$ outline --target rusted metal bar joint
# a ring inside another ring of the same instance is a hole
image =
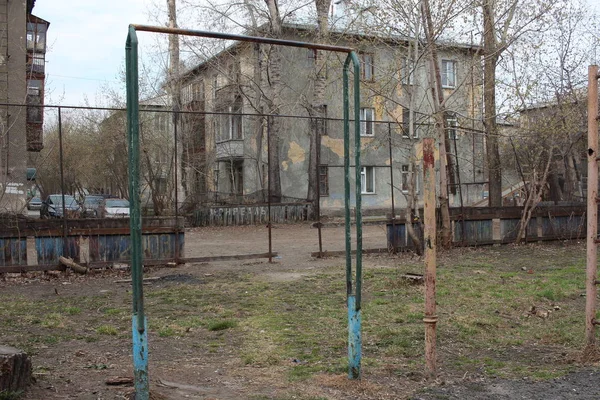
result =
[[[423,318],[423,322],[426,324],[430,324],[435,325],[438,321],[438,316],[436,315],[432,315],[434,316],[426,316]]]

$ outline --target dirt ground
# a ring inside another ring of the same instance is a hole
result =
[[[149,339],[150,352],[149,361],[153,399],[306,399],[518,399],[600,399],[600,387],[597,383],[598,370],[596,365],[580,366],[564,377],[544,381],[524,379],[516,380],[495,379],[481,374],[457,375],[441,373],[437,381],[426,381],[421,374],[400,374],[396,372],[370,374],[368,366],[364,366],[362,381],[349,381],[343,372],[317,375],[308,381],[290,381],[281,378],[288,361],[266,367],[243,363],[231,349],[242,345],[238,338],[217,337],[218,332],[186,337],[151,335]],[[32,357],[36,382],[24,395],[24,399],[74,399],[93,400],[130,398],[131,387],[110,386],[105,383],[109,378],[132,375],[131,345],[127,335],[114,335],[108,340],[88,341],[78,338],[63,341],[37,343]],[[158,289],[172,287],[182,282],[204,281],[216,275],[229,275],[234,279],[244,273],[264,282],[293,282],[300,278],[318,274],[321,269],[345,264],[343,258],[314,259],[309,254],[318,250],[317,230],[307,224],[278,226],[273,229],[273,250],[279,254],[271,265],[264,260],[252,260],[191,264],[173,268],[154,268],[146,272],[146,277],[164,277],[150,285]],[[7,279],[0,283],[0,290],[5,294],[39,300],[78,296],[105,296],[107,305],[128,305],[131,300],[130,285],[114,281],[127,278],[125,272],[105,272],[87,276],[49,277],[32,274],[24,278]],[[263,226],[230,228],[194,228],[186,232],[186,256],[191,257],[259,253],[268,252],[267,229]],[[364,229],[363,248],[386,248],[385,225],[366,225]],[[344,226],[331,226],[323,229],[323,249],[329,251],[344,250]],[[419,261],[413,256],[389,257],[385,255],[365,257],[365,268],[391,266],[404,261]],[[193,341],[218,340],[230,341],[209,352]],[[85,332],[87,322],[95,321],[92,315],[79,316],[77,328]],[[20,342],[18,337],[7,334],[1,341],[10,345]],[[152,312],[150,308],[148,316],[152,327]],[[125,325],[130,316],[123,315]],[[292,358],[289,363],[301,362]]]

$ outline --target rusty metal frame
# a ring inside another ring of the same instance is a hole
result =
[[[131,24],[126,43],[126,68],[129,156],[130,162],[129,167],[131,214],[133,308],[134,376],[137,400],[147,400],[149,396],[147,348],[147,332],[143,304],[142,270],[140,249],[141,233],[141,218],[140,209],[137,199],[139,188],[137,173],[139,166],[139,125],[138,60],[138,46],[137,31],[171,34],[285,46],[346,53],[347,55],[343,70],[344,136],[344,164],[346,239],[346,273],[348,316],[348,342],[349,378],[354,379],[360,378],[361,348],[361,298],[362,276],[362,236],[360,154],[361,144],[360,135],[360,62],[357,55],[352,48],[287,40],[172,28]],[[354,81],[354,102],[355,168],[356,249],[356,277],[352,277],[352,266],[350,226],[350,194],[349,153],[350,130],[348,78],[351,64],[353,65]]]

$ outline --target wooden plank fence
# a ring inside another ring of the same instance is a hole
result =
[[[188,222],[190,226],[226,226],[266,224],[269,220],[269,208],[267,204],[255,204],[251,205],[219,206],[206,207],[195,210],[188,218]],[[312,207],[311,203],[280,203],[271,205],[271,223],[291,223],[295,222],[306,221],[311,213]]]
[[[60,219],[40,220],[12,217],[0,218],[0,273],[6,270],[14,271],[16,267],[23,267],[23,270],[40,269],[44,266],[58,265],[60,256],[72,258],[75,262],[94,263],[123,263],[129,261],[131,248],[129,225],[129,219],[76,219],[64,221]],[[173,218],[144,218],[142,230],[142,248],[144,261],[160,260],[175,261],[183,256],[185,240],[182,217],[177,221]],[[36,253],[37,263],[27,258],[28,251]],[[84,242],[87,246],[86,259],[82,259]],[[31,237],[34,241],[27,241]],[[33,248],[27,249],[31,244]]]
[[[497,208],[487,207],[475,208],[465,207],[462,211],[458,208],[451,208],[451,218],[454,245],[474,246],[514,242],[518,233],[522,207],[507,207]],[[570,240],[584,237],[586,233],[586,227],[585,206],[544,206],[535,209],[528,224],[524,241],[529,242],[551,240]],[[388,248],[394,248],[398,250],[413,249],[414,245],[407,234],[404,220],[398,219],[387,224],[387,232]],[[414,229],[423,242],[423,234],[420,230],[420,224],[413,224]]]

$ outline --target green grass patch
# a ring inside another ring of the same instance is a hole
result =
[[[233,320],[224,320],[222,321],[217,321],[213,322],[208,325],[208,330],[211,331],[220,331],[236,327],[237,326],[237,322]]]
[[[117,328],[111,325],[102,325],[96,328],[96,333],[102,335],[117,336],[119,332]]]

